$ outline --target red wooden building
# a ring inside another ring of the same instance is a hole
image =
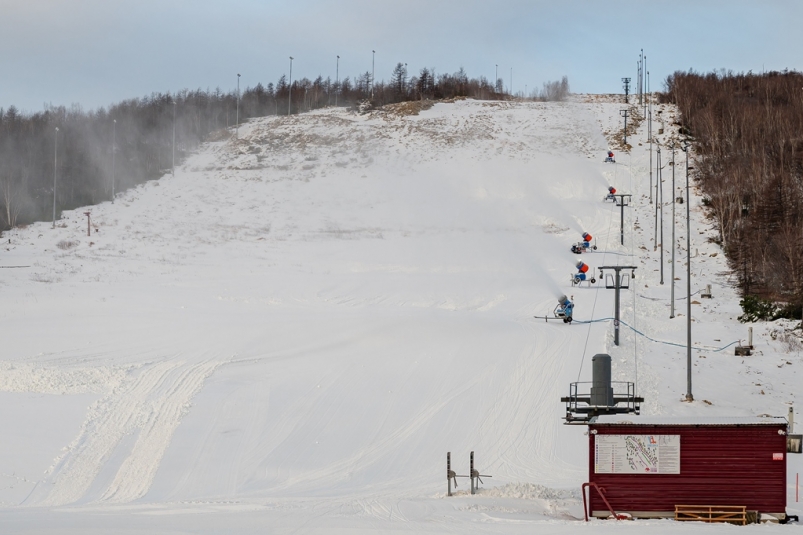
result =
[[[787,422],[785,418],[721,418],[687,419],[612,415],[600,417],[589,424],[589,481],[600,487],[614,511],[628,513],[635,517],[672,517],[677,505],[693,505],[744,506],[749,510],[784,518],[786,510],[786,442]],[[590,511],[593,516],[608,517],[610,513],[601,496],[593,487],[589,489]]]

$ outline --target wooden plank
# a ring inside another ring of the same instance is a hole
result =
[[[705,505],[675,505],[675,520],[682,521],[698,521],[710,523],[717,522],[737,523],[743,525],[747,524],[747,517],[746,506],[727,506]]]

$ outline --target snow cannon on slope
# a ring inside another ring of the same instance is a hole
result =
[[[571,281],[572,285],[579,285],[583,282],[589,283],[589,286],[597,281],[596,280],[593,275],[593,270],[589,277],[588,272],[590,267],[581,260],[578,260],[576,264],[577,272],[576,274],[572,275]]]
[[[611,201],[615,203],[616,199],[615,195],[617,190],[612,186],[609,186],[608,190],[608,194],[604,197],[604,201]]]
[[[561,319],[565,323],[571,323],[572,321],[574,303],[565,295],[561,295],[558,299],[558,304],[553,311],[553,316],[533,316],[537,319],[543,319],[548,322],[551,318],[553,320]]]
[[[609,150],[605,159],[604,158],[604,163],[616,163],[613,151]]]
[[[596,250],[597,248],[596,244],[592,244],[593,236],[586,232],[582,234],[582,241],[572,245],[571,250],[573,253],[578,254],[592,250]]]

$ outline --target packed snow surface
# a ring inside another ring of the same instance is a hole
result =
[[[206,144],[176,171],[100,205],[63,213],[61,219],[2,234],[0,293],[3,301],[0,364],[0,521],[3,533],[254,533],[277,532],[554,533],[634,531],[723,531],[730,526],[680,526],[670,521],[583,522],[579,486],[588,479],[586,427],[563,425],[561,400],[573,380],[589,381],[593,354],[611,353],[615,380],[636,381],[645,414],[656,417],[729,417],[784,416],[800,391],[800,344],[778,324],[755,326],[753,357],[735,357],[729,343],[746,338],[732,279],[695,190],[692,201],[692,292],[712,283],[714,299],[692,298],[694,403],[682,402],[686,390],[685,205],[677,205],[675,318],[670,320],[672,187],[670,159],[673,107],[654,107],[664,125],[664,282],[662,286],[645,121],[629,139],[633,150],[619,153],[613,140],[623,104],[611,98],[577,96],[565,103],[456,101],[408,116],[379,111],[361,115],[341,109],[250,121],[228,140]],[[613,292],[600,285],[573,287],[569,281],[579,257],[592,267],[621,264],[637,266],[630,289],[623,292],[621,346],[613,345]],[[478,495],[467,494],[468,480],[460,479],[457,496],[446,498],[445,459],[448,450],[457,474],[467,473],[470,450],[485,478]],[[576,320],[604,320],[593,323],[544,322],[563,293],[574,297]],[[624,215],[624,247],[619,242],[619,209],[602,201],[609,185],[634,196]],[[794,486],[801,459],[789,456],[789,513],[800,513]],[[568,250],[586,230],[596,238],[597,250],[577,257]],[[683,153],[677,150],[676,196],[684,195]],[[617,164],[602,163],[609,146],[616,151]]]

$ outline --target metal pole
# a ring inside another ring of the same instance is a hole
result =
[[[671,145],[672,153],[672,234],[671,273],[671,295],[670,318],[671,319],[675,317],[675,286],[674,282],[675,278],[675,252],[676,248],[675,235],[675,200],[676,196],[675,183],[675,144],[673,140]]]
[[[511,66],[510,77],[510,83],[509,92],[512,98],[513,94],[513,86],[512,84],[513,70]]]
[[[239,111],[240,89],[240,83],[239,85],[241,75],[238,72],[237,77],[237,99],[236,122],[236,138],[238,139],[239,117]]]
[[[471,484],[471,494],[473,495],[475,494],[474,467],[474,453],[472,450],[470,453],[470,473],[469,473]]]
[[[173,124],[172,147],[172,176],[175,177],[175,144],[176,122],[176,102],[177,101],[173,100]]]
[[[658,212],[659,208],[658,189],[658,184],[660,180],[660,145],[657,146],[656,153],[656,164],[655,187],[655,206],[654,229],[654,251],[657,251],[658,243]]]
[[[450,463],[450,452],[447,452],[447,494],[448,496],[452,496],[451,482],[452,478],[452,473]]]
[[[634,272],[637,266],[603,266],[598,268],[600,271],[600,278],[605,276],[605,270],[608,269],[615,271],[614,279],[615,301],[614,341],[615,345],[619,346],[620,318],[620,294],[622,278],[621,277],[621,269],[628,269]]]
[[[340,57],[341,56],[337,55],[336,72],[336,83],[335,92],[336,98],[335,105],[337,108],[338,104],[338,97],[340,88],[339,85],[339,61]]]
[[[55,228],[56,212],[56,193],[57,181],[56,183],[57,175],[57,143],[59,128],[55,126],[54,159],[54,177],[53,200],[53,219],[52,228]]]
[[[648,106],[647,102],[648,94],[648,83],[647,76],[648,74],[646,70],[646,63],[647,57],[645,54],[644,59],[643,72],[644,80],[645,96],[643,106],[644,106],[643,110],[643,114],[646,115]]]
[[[497,92],[498,92],[498,64],[496,64],[495,78],[494,83],[494,91]]]
[[[620,241],[621,245],[624,245],[623,237],[624,235],[623,231],[624,223],[624,216],[623,218],[625,204],[624,203],[622,198],[622,202],[620,205]]]
[[[651,123],[652,119],[651,108],[651,101],[648,106],[649,111],[648,114],[648,132],[650,155],[650,204],[654,203],[653,202],[653,188],[652,159],[653,150],[652,146],[653,142],[652,137],[652,128]],[[647,72],[647,83],[649,84],[649,72]],[[649,95],[649,85],[647,90]]]
[[[639,75],[639,106],[641,106],[643,101],[643,49],[641,49],[638,73]]]
[[[619,276],[619,271],[617,268],[616,273],[616,304],[615,302],[616,310],[616,314],[614,315],[613,326],[613,343],[618,346],[619,344],[619,286],[621,279]]]
[[[693,401],[692,387],[691,362],[691,347],[692,342],[691,327],[691,281],[690,277],[691,271],[690,267],[691,263],[690,220],[690,196],[688,166],[689,148],[689,144],[684,144],[683,150],[686,154],[686,191],[687,225],[687,386],[686,401]]]
[[[290,115],[291,111],[292,88],[292,63],[294,58],[291,55],[290,60],[290,68],[289,81],[290,79],[289,86],[288,111],[288,116]]]
[[[112,195],[111,200],[112,204],[114,203],[115,193],[115,171],[116,139],[116,118],[113,121],[113,147],[112,154],[113,158],[112,179]]]
[[[372,66],[371,87],[371,98],[373,101],[374,95],[374,89],[375,67],[375,50],[372,50]]]
[[[620,116],[624,116],[624,128],[623,132],[624,140],[624,144],[626,147],[627,143],[627,129],[626,131],[627,125],[627,119],[629,112],[628,108],[623,110],[620,110]]]
[[[658,178],[659,186],[659,191],[660,227],[660,284],[664,285],[664,252],[663,241],[664,237],[663,228],[663,192],[662,169],[660,165],[661,160],[660,155],[660,147],[659,149],[658,157],[659,169],[659,174]]]

